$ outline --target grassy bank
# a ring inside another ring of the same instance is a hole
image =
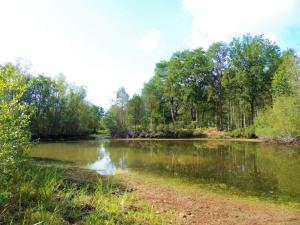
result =
[[[0,201],[0,224],[81,224],[163,224],[162,219],[155,215],[152,209],[134,197],[133,191],[115,182],[109,177],[101,177],[97,175],[92,171],[72,168],[64,168],[39,162],[39,163],[30,164],[24,173],[19,177],[18,181],[10,191],[1,192]]]

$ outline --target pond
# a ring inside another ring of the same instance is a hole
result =
[[[236,190],[247,195],[251,195],[267,197],[276,200],[285,200],[300,203],[300,146],[289,146],[248,142],[219,141],[167,140],[144,140],[140,141],[132,140],[105,140],[101,141],[91,141],[56,143],[45,143],[36,145],[31,152],[31,156],[54,162],[70,164],[93,169],[103,175],[109,175],[120,171],[137,172],[141,174],[146,174],[158,176],[164,178],[174,178],[181,182],[190,182],[194,184],[205,185],[209,185],[229,190]]]

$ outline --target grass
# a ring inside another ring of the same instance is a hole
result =
[[[136,198],[133,193],[124,186],[117,183],[110,177],[100,177],[91,171],[75,168],[54,166],[43,163],[32,163],[26,170],[23,175],[16,183],[10,192],[5,192],[0,189],[1,196],[0,197],[0,224],[39,224],[48,225],[79,224],[91,225],[100,224],[164,224],[162,218],[155,214],[154,210]]]

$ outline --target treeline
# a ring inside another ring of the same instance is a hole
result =
[[[129,134],[148,133],[166,130],[190,129],[210,127],[215,127],[220,130],[238,131],[242,134],[246,130],[254,135],[254,128],[255,120],[258,114],[268,108],[272,108],[274,102],[280,96],[295,95],[299,78],[298,59],[292,50],[281,51],[275,43],[261,36],[252,36],[248,34],[240,38],[235,38],[229,43],[218,42],[212,44],[206,52],[202,48],[181,51],[174,53],[169,60],[160,62],[156,64],[154,75],[144,86],[140,95],[135,95],[130,99],[123,87],[118,91],[116,100],[107,113],[106,123],[113,136],[125,136]]]
[[[100,121],[104,113],[103,109],[92,104],[86,100],[86,88],[66,83],[63,75],[60,75],[57,79],[53,79],[44,75],[33,76],[33,75],[27,73],[21,66],[10,64],[8,64],[1,66],[1,77],[5,74],[10,75],[14,74],[18,79],[22,79],[23,84],[25,88],[20,102],[26,107],[30,113],[30,118],[29,125],[32,138],[52,138],[78,136],[85,136],[96,132],[99,127],[101,126]]]

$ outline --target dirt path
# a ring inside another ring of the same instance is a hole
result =
[[[157,185],[157,184],[146,182],[138,178],[123,174],[120,177],[121,181],[129,187],[135,189],[138,197],[142,199],[147,203],[153,206],[158,214],[162,214],[166,212],[170,212],[174,214],[176,218],[176,221],[182,224],[224,225],[232,225],[236,224],[243,225],[275,225],[279,224],[294,225],[300,225],[300,210],[287,209],[287,207],[276,205],[269,203],[252,202],[252,201],[234,199],[214,194],[188,188],[178,187],[162,184]]]

